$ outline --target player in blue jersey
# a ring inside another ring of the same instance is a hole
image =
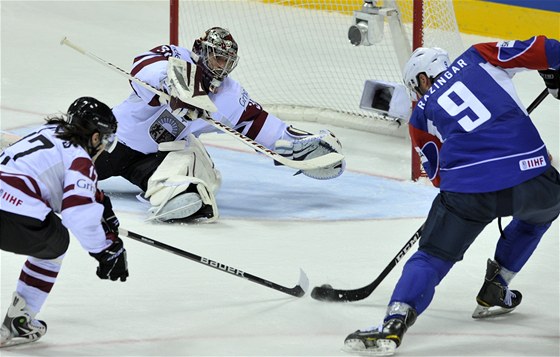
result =
[[[560,42],[540,35],[525,41],[505,41],[473,45],[452,63],[445,51],[439,48],[418,48],[405,66],[404,80],[406,85],[420,97],[410,120],[409,129],[413,144],[429,177],[441,191],[435,199],[423,228],[418,251],[407,261],[389,302],[386,314],[380,326],[350,334],[345,341],[345,351],[390,356],[401,343],[404,334],[431,302],[437,286],[485,227],[496,218],[512,216],[512,220],[501,233],[493,259],[489,259],[483,285],[476,299],[478,305],[471,317],[482,318],[510,312],[521,303],[521,292],[507,288],[509,283],[530,258],[541,238],[560,213],[560,175],[550,162],[546,147],[515,91],[511,78],[521,70],[538,70],[552,95],[558,99],[560,80]]]

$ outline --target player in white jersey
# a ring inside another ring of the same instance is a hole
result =
[[[117,122],[108,106],[91,97],[80,97],[69,107],[67,115],[48,118],[46,124],[5,149],[0,155],[0,248],[5,251],[28,256],[20,274],[13,300],[2,323],[0,347],[36,341],[46,333],[47,323],[36,318],[55,282],[69,244],[69,229],[85,250],[100,263],[96,272],[99,278],[125,281],[128,276],[126,253],[122,241],[118,236],[118,221],[114,214],[109,200],[97,187],[97,175],[93,163],[101,152],[114,147]]]
[[[217,130],[200,117],[200,111],[173,97],[169,103],[137,83],[131,82],[133,93],[113,110],[118,122],[118,133],[119,143],[111,154],[104,153],[95,164],[101,180],[114,176],[121,176],[142,189],[152,205],[151,217],[164,221],[187,218],[204,217],[214,220],[218,217],[215,194],[220,185],[220,174],[198,138],[201,134]],[[238,82],[228,76],[238,63],[238,46],[229,31],[219,27],[213,27],[194,43],[193,50],[171,45],[160,46],[135,57],[131,74],[145,82],[168,93],[173,93],[173,89],[167,78],[168,58],[175,57],[196,64],[196,80],[202,85],[194,90],[206,93],[217,108],[211,115],[213,119],[233,128],[262,145],[294,160],[305,160],[341,150],[341,144],[330,131],[322,130],[317,135],[293,128],[261,107]],[[303,174],[316,179],[328,179],[338,177],[344,170],[345,164],[344,160],[329,167],[304,171]]]

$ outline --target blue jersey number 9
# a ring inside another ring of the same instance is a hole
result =
[[[456,82],[438,98],[437,102],[450,116],[457,116],[469,108],[476,117],[477,118],[470,118],[467,114],[457,121],[466,132],[470,132],[491,118],[491,114],[481,101],[461,82]],[[452,98],[452,96],[463,102],[458,104]]]

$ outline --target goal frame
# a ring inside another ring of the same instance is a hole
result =
[[[419,47],[422,47],[424,42],[423,37],[423,16],[424,0],[413,0],[412,35],[412,51]],[[170,44],[175,45],[179,45],[179,19],[180,9],[179,11],[180,0],[169,0],[169,25],[170,23],[169,34]],[[425,176],[422,169],[419,156],[411,145],[411,179],[415,181],[422,176]]]

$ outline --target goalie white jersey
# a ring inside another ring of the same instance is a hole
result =
[[[0,156],[0,207],[3,211],[42,220],[52,211],[61,214],[63,224],[73,233],[88,252],[97,253],[108,246],[101,224],[103,205],[96,202],[95,197],[97,190],[97,176],[92,160],[83,148],[74,146],[60,139],[55,136],[56,125],[46,125],[5,149]]]
[[[131,81],[133,91],[128,98],[112,109],[118,121],[118,128],[117,135],[120,141],[129,147],[145,154],[157,152],[158,143],[179,140],[186,138],[190,132],[197,137],[203,133],[218,131],[202,119],[191,121],[173,115],[170,106],[149,90]],[[218,110],[212,114],[212,118],[233,128],[268,148],[273,149],[276,141],[281,138],[287,125],[278,118],[268,113],[257,103],[251,99],[247,91],[236,81],[226,76],[216,93],[209,93],[210,98]],[[136,57],[131,71],[132,75],[155,87],[166,91],[168,57],[172,56],[193,63],[190,50],[181,47],[170,45],[157,47]]]

